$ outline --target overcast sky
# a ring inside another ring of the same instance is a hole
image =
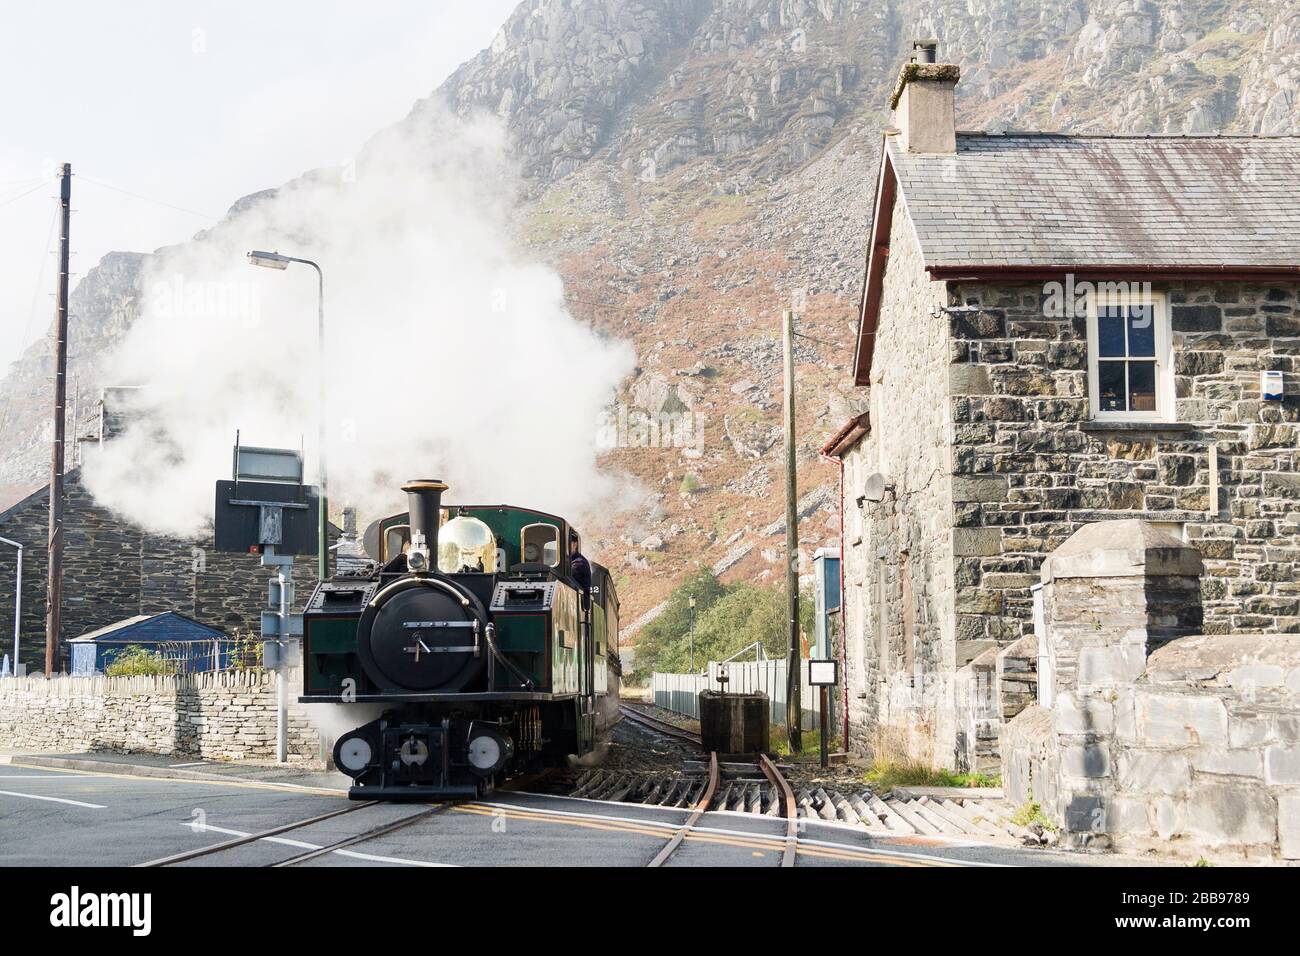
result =
[[[234,199],[283,182],[310,168],[344,163],[371,134],[405,115],[414,101],[428,95],[454,68],[486,46],[519,0],[371,0],[364,2],[205,0],[67,0],[58,4],[5,0],[0,8],[0,279],[0,374],[32,340],[48,332],[53,313],[55,185],[37,185],[65,160],[73,164],[72,282],[111,250],[147,251],[185,239],[223,215]]]

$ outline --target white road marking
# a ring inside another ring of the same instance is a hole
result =
[[[96,776],[91,774],[62,774],[51,773],[47,774],[0,774],[0,779],[34,780],[43,779],[55,779],[59,780],[68,779],[84,779]]]
[[[181,768],[205,765],[206,761],[195,761],[193,762],[179,763],[168,765],[169,768]]]
[[[346,849],[337,849],[330,852],[338,855],[373,862],[432,868],[455,868],[455,864],[442,863],[370,854]],[[321,845],[284,837],[262,837],[259,842],[276,843],[308,851],[322,849]],[[251,836],[249,832],[214,826],[210,823],[196,828],[191,822],[181,824],[197,833],[210,832],[237,837]]]
[[[4,790],[0,790],[0,796],[8,796],[73,805],[93,809],[103,809],[107,806],[68,799],[23,793]]]

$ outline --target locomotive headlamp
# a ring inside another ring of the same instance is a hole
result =
[[[471,730],[471,734],[467,747],[467,758],[474,772],[482,776],[488,776],[500,770],[513,757],[513,743],[510,738],[494,729],[476,727]]]
[[[414,573],[420,573],[428,570],[430,556],[427,542],[424,534],[418,530],[412,530],[411,543],[407,555],[407,562],[408,570]]]
[[[365,735],[355,734],[341,738],[335,745],[334,758],[335,765],[342,771],[353,777],[359,776],[372,764],[374,749],[369,739]]]

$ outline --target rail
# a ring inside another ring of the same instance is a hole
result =
[[[662,866],[685,839],[711,805],[718,789],[720,776],[717,753],[711,751],[709,761],[709,776],[705,791],[693,807],[690,815],[682,826],[676,831],[671,839],[649,863],[647,867],[656,868]]]
[[[137,864],[138,867],[157,867],[173,865],[202,857],[278,835],[375,805],[380,801],[368,801],[359,803],[302,820],[239,837],[206,847],[200,848]]]
[[[781,801],[786,822],[785,846],[781,864],[782,867],[794,867],[797,851],[798,831],[797,809],[795,805],[793,792],[788,782],[766,754],[759,754],[759,765],[765,775],[781,795]]]
[[[692,745],[697,748],[702,747],[702,741],[699,735],[667,722],[660,720],[642,712],[634,709],[625,704],[620,704],[620,713],[626,718],[639,725],[664,735]]]

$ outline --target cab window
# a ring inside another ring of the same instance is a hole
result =
[[[410,530],[408,525],[396,525],[388,528],[385,532],[383,558],[385,562],[391,560],[398,555],[404,553],[409,545],[410,537]]]
[[[524,563],[543,563],[552,567],[557,567],[559,563],[559,529],[552,525],[543,523],[527,525],[521,530],[521,555]]]

